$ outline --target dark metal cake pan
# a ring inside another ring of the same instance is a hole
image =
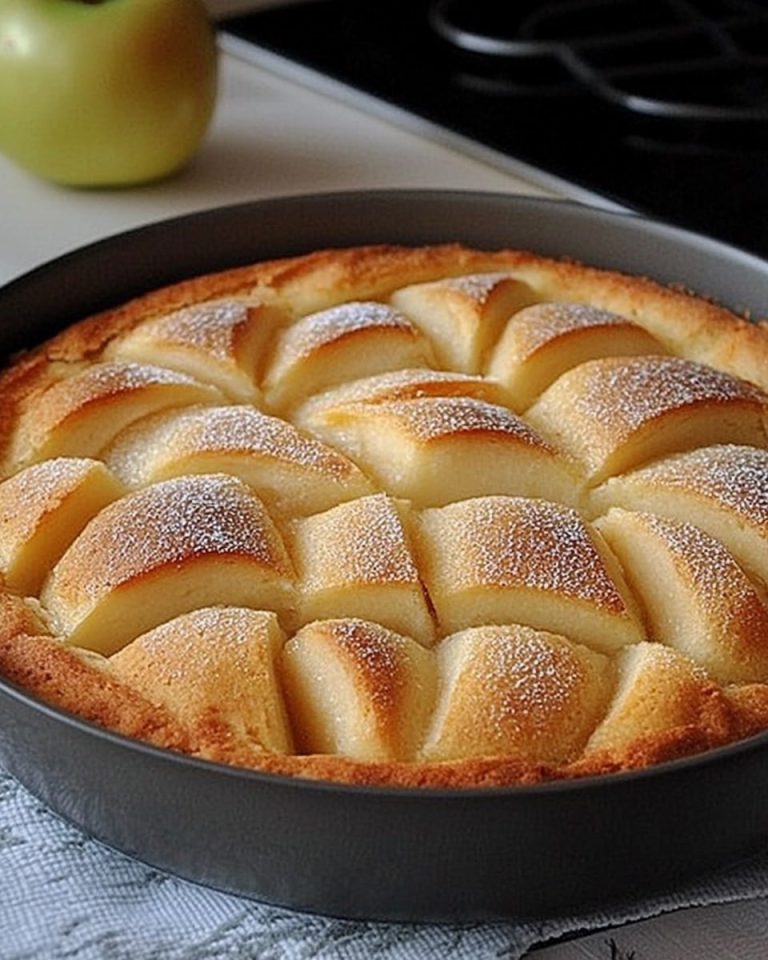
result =
[[[0,763],[55,811],[111,847],[186,878],[271,903],[343,917],[391,920],[462,920],[542,917],[657,891],[755,852],[768,843],[768,735],[646,770],[542,786],[462,791],[365,788],[287,779],[200,761],[128,740],[67,715],[0,681]],[[371,191],[281,198],[208,211],[152,225],[93,244],[36,269],[0,290],[0,350],[7,354],[40,341],[76,319],[168,282],[267,258],[367,243],[419,244],[455,241],[483,248],[516,247],[645,275],[694,289],[740,311],[768,316],[768,264],[720,243],[648,220],[560,202],[474,192]]]

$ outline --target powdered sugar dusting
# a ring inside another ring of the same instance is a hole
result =
[[[676,564],[693,593],[695,600],[710,628],[716,631],[714,642],[726,647],[745,641],[764,649],[768,633],[768,614],[749,579],[723,544],[694,525],[644,512],[640,522],[665,543],[674,556]]]
[[[245,608],[224,606],[226,607],[209,607],[196,610],[184,615],[190,624],[198,632],[208,634],[225,633],[231,641],[242,642],[248,642],[248,634],[256,630],[263,631],[274,617],[272,613]]]
[[[305,547],[311,559],[302,582],[305,590],[319,589],[332,582],[376,584],[399,583],[418,584],[418,573],[409,549],[401,518],[392,500],[386,494],[377,494],[345,503],[307,521],[311,535]]]
[[[447,639],[438,650],[443,693],[434,717],[434,726],[424,752],[442,759],[471,756],[510,756],[537,762],[560,762],[578,754],[603,712],[611,689],[610,661],[559,636],[513,624],[506,626],[485,626],[466,630]]]
[[[733,444],[723,444],[702,448],[658,461],[631,474],[629,478],[684,492],[694,491],[746,520],[750,524],[768,532],[768,450]]]
[[[209,607],[180,615],[140,636],[110,658],[113,670],[129,684],[178,712],[180,719],[195,724],[206,715],[228,720],[236,731],[253,735],[259,743],[264,708],[269,709],[275,682],[269,628],[276,626],[274,614],[236,607]],[[278,732],[276,747],[282,752],[282,733]]]
[[[197,407],[164,410],[139,419],[118,434],[117,438],[106,449],[102,455],[108,467],[129,487],[146,486],[154,476],[160,461],[178,457],[176,440],[186,419],[196,414]]]
[[[195,304],[158,319],[147,321],[136,330],[139,335],[154,337],[198,349],[220,359],[230,359],[238,332],[249,324],[249,304],[241,300],[223,300]]]
[[[97,464],[94,460],[86,458],[69,458],[63,457],[52,459],[27,467],[0,483],[0,518],[7,512],[15,514],[22,502],[26,513],[37,508],[43,509],[52,504],[53,499],[59,500],[78,485]]]
[[[694,525],[666,518],[650,513],[643,513],[641,522],[667,545],[678,557],[686,567],[702,598],[709,604],[722,601],[721,586],[725,586],[729,571],[739,569],[732,557],[721,543]]]
[[[89,524],[63,557],[54,573],[56,581],[73,579],[83,595],[94,598],[151,570],[207,555],[248,557],[259,565],[273,568],[282,575],[288,575],[289,568],[283,546],[268,514],[260,500],[240,480],[224,475],[201,475],[181,477],[151,486],[118,501],[105,509]]]
[[[169,384],[201,385],[190,376],[162,367],[132,362],[115,362],[95,364],[72,378],[60,382],[52,387],[49,393],[59,390],[79,399],[87,400],[125,393],[150,386]]]
[[[527,350],[532,352],[556,337],[572,331],[590,328],[610,328],[629,327],[643,333],[642,329],[624,317],[595,307],[585,303],[547,302],[532,305],[524,308],[514,315],[512,331],[517,339],[523,341]]]
[[[574,392],[573,407],[581,416],[597,423],[622,424],[626,431],[632,431],[669,411],[705,403],[709,405],[725,405],[736,402],[760,406],[768,403],[768,398],[755,386],[715,369],[675,357],[642,356],[627,358],[608,358],[587,362],[573,371],[579,388]],[[570,375],[566,374],[561,383]]]
[[[511,727],[521,733],[542,732],[552,721],[560,720],[585,683],[585,668],[574,655],[568,641],[557,641],[541,633],[523,628],[482,628],[474,651],[473,664],[489,694],[484,698],[485,720],[492,726],[508,732]]]
[[[182,615],[157,627],[138,638],[134,643],[149,651],[161,654],[165,643],[171,639],[176,649],[182,643],[190,656],[199,657],[204,654],[206,645],[221,645],[222,637],[226,637],[227,654],[232,656],[237,648],[247,648],[251,643],[255,632],[266,632],[270,620],[274,615],[267,612],[237,607],[222,606],[201,608]]]
[[[605,565],[583,520],[575,510],[548,501],[518,497],[490,496],[460,502],[431,512],[440,517],[441,548],[451,559],[449,563],[460,583],[500,588],[524,586],[530,589],[557,593],[620,614],[627,614],[625,603]]]
[[[398,692],[405,682],[401,664],[407,640],[399,635],[377,624],[356,618],[346,618],[323,622],[320,627],[352,661],[365,678],[365,685],[371,703],[382,711],[394,706]]]
[[[327,445],[299,432],[291,423],[276,417],[267,415],[251,406],[231,406],[204,409],[181,421],[179,433],[174,441],[180,450],[238,452],[273,459],[338,479],[343,479],[355,471],[354,465],[345,457]]]
[[[91,471],[101,468],[101,464],[89,459],[71,458],[57,458],[33,465],[17,473],[0,484],[0,534],[20,541],[32,534],[41,518],[58,507],[67,496],[83,482]]]
[[[469,433],[489,433],[516,439],[530,446],[551,451],[552,449],[534,429],[507,408],[471,397],[432,397],[400,401],[385,402],[376,407],[376,414],[393,416],[406,424],[409,431],[418,441],[427,442],[447,436]]]
[[[415,339],[419,336],[416,328],[402,315],[387,305],[377,302],[359,302],[355,301],[303,317],[284,332],[280,347],[281,352],[290,356],[307,356],[326,345],[356,332],[375,328],[397,330]]]
[[[439,282],[439,286],[458,292],[474,301],[479,305],[483,306],[494,290],[502,283],[506,282],[519,283],[513,276],[507,273],[493,272],[484,274],[472,274],[455,277]]]

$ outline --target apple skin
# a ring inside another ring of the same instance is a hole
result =
[[[217,89],[217,51],[214,31],[203,0],[0,0],[0,152],[40,177],[73,186],[118,186],[152,181],[167,176],[182,167],[196,151],[213,115]]]

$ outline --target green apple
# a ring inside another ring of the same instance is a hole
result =
[[[108,186],[140,183],[164,177],[184,165],[197,149],[213,114],[216,99],[217,55],[214,31],[202,0],[0,0],[0,151],[38,176],[72,186]]]

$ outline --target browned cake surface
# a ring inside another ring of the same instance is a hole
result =
[[[692,294],[633,277],[518,251],[481,252],[450,245],[427,248],[374,247],[324,251],[189,280],[86,319],[13,362],[0,376],[0,674],[47,702],[121,734],[202,758],[281,774],[376,785],[465,787],[521,784],[627,770],[702,751],[768,729],[768,331]]]

